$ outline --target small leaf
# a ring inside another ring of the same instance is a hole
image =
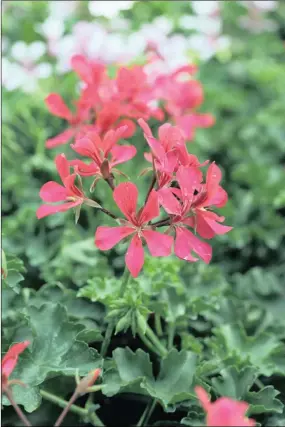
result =
[[[102,206],[93,200],[89,199],[85,199],[84,203],[89,206],[100,209],[102,208]]]

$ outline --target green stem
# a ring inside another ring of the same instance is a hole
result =
[[[76,405],[72,404],[69,409],[72,412],[78,415],[83,418],[84,417],[88,417],[91,422],[96,426],[100,427],[104,427],[104,425],[100,419],[96,414],[95,412],[91,413],[88,412],[88,410],[82,408]],[[49,401],[58,405],[59,407],[64,408],[68,405],[69,402],[53,394],[43,390],[40,390],[40,393],[43,398]]]
[[[255,381],[256,385],[261,389],[263,389],[265,387],[261,380],[258,379],[258,377]]]
[[[111,319],[109,322],[102,345],[101,349],[100,354],[103,358],[106,354],[107,350],[110,343],[113,331],[116,323],[116,319]],[[119,298],[123,297],[124,294],[129,280],[130,278],[130,273],[126,266],[123,275],[120,289],[119,294]]]
[[[163,332],[161,323],[161,319],[159,314],[155,313],[155,326],[156,332],[159,337],[163,335]]]
[[[170,350],[172,348],[173,344],[174,337],[175,335],[175,331],[176,327],[174,323],[170,323],[168,329],[168,349]]]
[[[153,352],[160,356],[161,355],[160,353],[155,347],[143,333],[139,330],[138,329],[138,334],[143,343]]]
[[[150,325],[147,325],[146,332],[147,337],[151,340],[154,345],[159,353],[162,357],[166,356],[168,352],[167,350],[157,337],[149,326]]]
[[[146,408],[137,424],[137,427],[142,427],[147,424],[155,408],[157,402],[155,401],[157,400],[150,400]]]

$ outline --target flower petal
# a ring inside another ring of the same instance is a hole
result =
[[[165,234],[160,233],[156,231],[150,230],[144,230],[143,232],[143,236],[145,239],[149,250],[151,255],[159,257],[164,256],[168,256],[171,254],[171,250],[173,243],[173,237]]]
[[[152,131],[151,130],[149,126],[144,119],[140,118],[138,121],[138,123],[143,130],[145,135],[145,136],[149,136],[153,137]]]
[[[176,174],[178,183],[182,193],[183,201],[187,201],[190,205],[192,203],[195,189],[197,189],[201,179],[201,175],[199,170],[198,168],[189,166],[189,167],[180,166]]]
[[[138,219],[139,223],[142,224],[146,223],[151,220],[159,216],[160,212],[159,207],[158,195],[156,191],[152,190],[145,205],[141,211],[141,212]]]
[[[64,184],[64,180],[69,176],[70,172],[69,163],[64,154],[63,153],[58,155],[57,155],[55,159],[55,162],[57,170],[62,181]]]
[[[79,76],[82,80],[88,84],[92,84],[93,80],[92,79],[92,68],[87,59],[82,55],[74,55],[71,59],[71,66],[73,69]]]
[[[11,374],[17,363],[18,356],[30,345],[30,341],[26,341],[18,343],[17,343],[11,346],[8,351],[4,356],[1,362],[2,371],[2,375],[4,375],[8,378],[10,374]]]
[[[95,236],[95,245],[101,250],[108,250],[115,246],[118,243],[124,238],[135,232],[134,228],[121,226],[123,227],[113,227],[99,226],[96,231]]]
[[[211,403],[207,392],[200,386],[196,386],[195,388],[195,392],[202,406],[205,411],[208,411],[211,406]]]
[[[193,258],[190,252],[193,251],[203,259],[205,263],[209,263],[212,257],[212,247],[207,243],[203,242],[199,239],[191,232],[185,228],[180,227],[176,227],[176,236],[175,253],[178,257],[189,261],[193,261]]]
[[[94,161],[89,164],[87,164],[82,161],[78,159],[73,160],[69,161],[69,165],[73,167],[74,167],[75,172],[82,176],[93,176],[97,174],[101,174],[100,169]]]
[[[43,205],[39,207],[36,213],[38,219],[40,219],[50,215],[55,214],[59,212],[64,212],[68,210],[81,204],[82,204],[82,200],[79,200],[75,202],[64,203],[66,204],[54,205]]]
[[[201,237],[205,238],[206,239],[210,239],[214,237],[216,235],[220,235],[225,234],[230,231],[231,231],[233,227],[223,225],[207,216],[207,213],[205,216],[203,211],[197,211],[197,231]]]
[[[66,119],[67,121],[71,120],[73,116],[71,112],[64,102],[62,98],[59,94],[53,93],[52,93],[45,98],[45,102],[49,110],[53,115]]]
[[[133,146],[124,146],[116,145],[111,149],[112,158],[111,162],[112,166],[123,163],[130,160],[131,159],[136,155],[137,151],[135,147]]]
[[[126,265],[130,272],[133,277],[137,277],[143,266],[144,262],[144,252],[142,242],[138,235],[136,234],[132,239],[125,257]]]
[[[136,126],[134,122],[132,120],[128,119],[124,119],[119,121],[118,127],[125,126],[127,126],[126,127],[121,137],[122,138],[126,139],[132,137],[134,134],[136,130]]]
[[[176,215],[180,215],[182,211],[182,207],[178,200],[177,199],[173,194],[172,190],[169,188],[163,188],[159,190],[158,191],[159,201],[167,213]]]
[[[70,128],[71,129],[68,128],[63,132],[54,137],[47,140],[45,144],[46,146],[46,148],[50,149],[60,145],[66,144],[74,135],[74,130]]]
[[[126,182],[118,185],[113,192],[113,196],[116,203],[119,208],[124,214],[129,221],[133,223],[136,218],[136,211],[138,195],[138,190],[135,184],[130,182]]]
[[[49,181],[42,186],[39,194],[41,198],[44,202],[51,203],[62,201],[66,200],[67,194],[66,188],[59,184],[53,181]]]
[[[187,238],[187,234],[185,233],[186,229],[180,227],[176,227],[176,236],[175,240],[174,251],[176,256],[182,259],[190,262],[194,262],[198,261],[198,259],[192,256],[191,253],[191,248]]]

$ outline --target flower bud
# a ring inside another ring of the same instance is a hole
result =
[[[109,163],[108,159],[104,159],[100,167],[100,172],[101,170],[102,175],[105,180],[109,178],[110,176],[110,172]]]
[[[95,382],[99,376],[101,372],[101,369],[98,368],[88,373],[88,375],[81,379],[76,388],[76,392],[79,394],[84,394],[88,392],[88,388],[92,386]]]

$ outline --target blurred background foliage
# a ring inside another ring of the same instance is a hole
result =
[[[204,345],[199,337],[207,337],[206,354],[215,362],[223,360],[223,368],[230,366],[234,357],[237,366],[242,366],[242,353],[231,353],[231,348],[236,346],[240,349],[243,338],[248,350],[248,337],[254,334],[263,340],[263,334],[273,333],[278,343],[284,341],[285,283],[285,202],[284,169],[285,165],[284,86],[285,64],[285,5],[282,1],[270,15],[276,26],[275,30],[256,33],[244,30],[238,23],[239,17],[247,12],[238,2],[222,1],[223,32],[231,37],[231,46],[204,61],[194,57],[199,66],[198,76],[206,92],[202,110],[213,113],[217,122],[212,128],[197,130],[194,141],[189,144],[189,151],[198,156],[201,161],[208,159],[215,161],[223,169],[223,185],[229,195],[229,202],[223,210],[227,224],[234,227],[233,231],[212,240],[214,257],[209,267],[201,263],[187,264],[172,258],[163,263],[148,259],[142,279],[133,281],[140,290],[141,304],[156,310],[168,321],[176,323],[184,348],[200,353]],[[86,307],[74,307],[73,297],[59,296],[54,287],[59,282],[76,295],[77,288],[81,288],[79,296],[111,305],[115,282],[113,276],[121,273],[125,249],[124,244],[108,253],[100,253],[94,245],[93,238],[96,227],[101,224],[111,224],[108,218],[95,210],[84,209],[76,227],[72,213],[57,215],[38,221],[34,212],[40,204],[39,189],[46,181],[58,179],[53,160],[62,149],[45,150],[45,140],[63,130],[63,121],[49,114],[43,101],[49,92],[59,92],[70,105],[76,92],[77,78],[71,72],[61,75],[53,71],[51,76],[43,80],[34,93],[28,94],[20,89],[12,91],[3,89],[2,158],[2,241],[11,269],[21,275],[9,275],[3,295],[3,317],[9,326],[18,320],[17,308],[48,298],[52,301],[63,301],[71,318],[84,319],[102,326],[102,306],[93,319]],[[21,39],[28,43],[43,39],[32,24],[43,22],[47,15],[48,1],[11,1],[5,2],[2,33],[9,46]],[[180,24],[181,17],[192,14],[190,2],[141,1],[119,14],[130,22],[128,31],[135,31],[142,25],[162,16],[172,22],[173,32],[184,35],[189,33]],[[145,192],[148,186],[147,178],[137,178],[146,146],[139,128],[132,141],[138,149],[138,157],[124,166],[123,171],[135,180]],[[95,21],[88,9],[88,2],[82,1],[74,15],[65,23],[68,32],[78,20]],[[99,199],[107,206],[112,206],[112,196],[104,182],[100,182],[96,190]],[[281,392],[285,391],[278,378],[279,366],[273,379],[264,378],[266,384],[274,384]],[[281,425],[282,415],[271,415],[270,410],[265,425]],[[16,256],[23,261],[25,273],[21,269],[12,259]],[[189,318],[196,338],[186,334]],[[245,331],[241,339],[233,329],[236,324],[241,325],[239,331]],[[97,17],[103,26],[108,24],[108,17]],[[63,151],[70,157],[75,154],[66,146]],[[159,124],[153,123],[154,133]],[[9,327],[5,334],[11,338]]]

